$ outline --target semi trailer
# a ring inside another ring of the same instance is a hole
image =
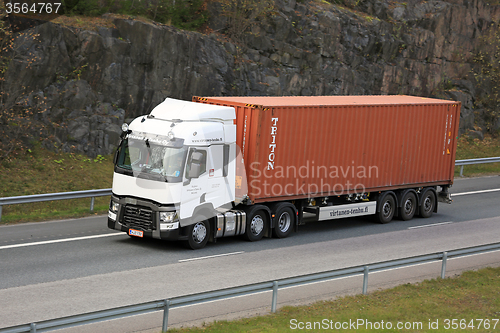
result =
[[[121,141],[115,154],[112,193],[108,215],[108,227],[125,232],[132,237],[149,237],[173,241],[182,241],[193,249],[203,248],[209,241],[215,242],[218,238],[241,235],[249,241],[257,241],[265,237],[285,238],[306,221],[317,221],[373,215],[375,220],[386,224],[394,218],[409,220],[416,216],[426,218],[437,212],[438,202],[452,203],[448,188],[453,184],[454,164],[461,106],[460,102],[420,97],[396,95],[390,96],[235,97],[193,97],[191,102],[168,98],[157,106],[147,115],[140,116],[122,127]]]

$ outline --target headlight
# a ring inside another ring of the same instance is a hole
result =
[[[118,203],[111,201],[110,204],[109,210],[112,212],[117,213],[119,208],[119,203]]]
[[[170,223],[177,219],[177,215],[176,212],[160,212],[160,222]]]

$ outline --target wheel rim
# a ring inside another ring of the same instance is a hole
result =
[[[433,203],[432,202],[431,198],[428,196],[427,196],[424,201],[424,210],[427,212],[431,211]]]
[[[389,200],[385,202],[383,206],[383,212],[384,218],[387,218],[391,216],[392,212],[392,206],[390,201]]]
[[[264,222],[263,218],[259,215],[257,215],[253,217],[250,227],[252,234],[257,235],[259,235],[262,231],[264,227]]]
[[[197,243],[202,243],[206,237],[207,231],[205,226],[204,223],[200,222],[199,222],[194,226],[193,230],[192,235],[193,240]]]
[[[291,218],[288,212],[284,212],[280,215],[278,223],[278,227],[281,232],[287,232],[290,227],[291,223]]]
[[[413,213],[414,207],[413,201],[412,198],[408,198],[405,202],[404,206],[405,214],[409,216],[410,215]]]

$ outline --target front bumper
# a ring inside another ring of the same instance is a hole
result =
[[[166,231],[161,230],[159,232],[140,230],[144,232],[144,237],[151,238],[155,238],[165,240],[173,241],[187,239],[186,237],[180,234],[180,228]],[[128,234],[130,229],[134,229],[135,228],[130,228],[116,221],[115,221],[108,217],[108,228],[124,232]]]
[[[160,205],[150,201],[126,197],[118,197],[112,194],[111,201],[119,204],[117,212],[108,211],[108,228],[129,233],[130,229],[142,231],[144,237],[169,240],[178,240],[186,238],[180,234],[179,222],[176,222],[167,224],[163,222],[160,226],[159,219],[159,213],[167,211],[175,211],[175,205]]]

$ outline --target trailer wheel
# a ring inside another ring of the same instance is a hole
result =
[[[188,247],[194,250],[204,248],[207,243],[209,238],[210,232],[210,224],[208,219],[198,222],[188,227],[188,238],[187,243]]]
[[[282,206],[277,209],[276,215],[277,219],[273,231],[274,236],[278,238],[284,238],[289,236],[293,229],[294,221],[294,213],[292,209],[288,206]]]
[[[409,220],[413,218],[416,212],[417,208],[417,199],[414,193],[413,192],[409,192],[407,193],[406,193],[401,202],[402,202],[402,206],[400,207],[399,216],[403,221]]]
[[[388,223],[391,221],[394,216],[395,211],[396,207],[396,203],[394,198],[392,195],[388,194],[380,201],[380,209],[376,216],[376,218],[378,222],[383,224]]]
[[[435,195],[433,191],[431,190],[427,190],[422,196],[421,200],[421,204],[419,212],[420,212],[420,216],[424,218],[429,218],[432,214],[434,210],[435,206]]]
[[[254,207],[254,209],[251,209],[247,214],[247,220],[246,225],[245,238],[250,241],[257,241],[262,239],[266,231],[268,224],[268,218],[266,213],[264,209],[258,209],[258,207]]]

